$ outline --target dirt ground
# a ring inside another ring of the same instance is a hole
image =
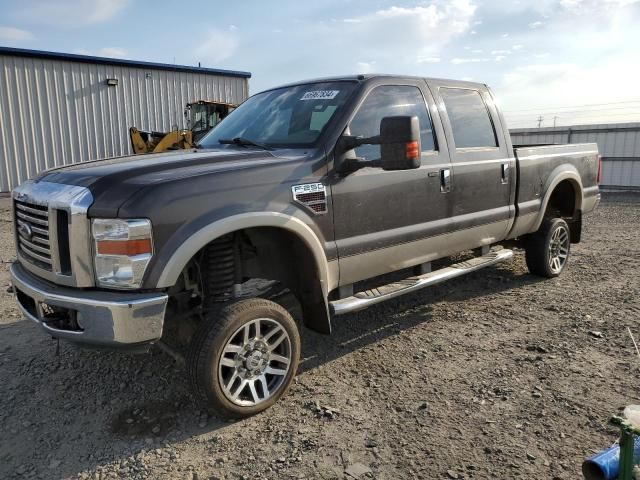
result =
[[[80,349],[62,342],[56,355],[56,343],[20,317],[11,294],[6,291],[13,248],[7,200],[0,203],[0,478],[339,479],[343,478],[578,479],[583,457],[609,445],[616,434],[607,424],[608,417],[627,404],[640,403],[640,363],[627,332],[627,326],[640,338],[640,233],[640,196],[608,197],[596,212],[585,219],[584,242],[573,246],[569,268],[559,279],[543,280],[527,275],[522,252],[512,261],[334,321],[334,336],[326,337],[305,330],[301,370],[289,394],[271,409],[246,421],[228,422],[207,415],[194,404],[183,372],[170,357],[157,350],[141,356]]]

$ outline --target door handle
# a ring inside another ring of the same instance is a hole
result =
[[[442,193],[446,193],[450,192],[451,188],[451,173],[450,169],[440,169],[440,190]]]
[[[501,183],[503,184],[507,184],[509,179],[509,170],[510,166],[509,163],[502,163],[501,166]]]

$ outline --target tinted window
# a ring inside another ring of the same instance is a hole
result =
[[[220,146],[219,140],[228,140],[239,137],[272,146],[293,147],[307,146],[314,143],[338,110],[342,107],[353,91],[355,83],[347,82],[325,82],[281,88],[257,94],[248,99],[215,127],[200,143],[205,148]]]
[[[497,147],[497,141],[492,123],[486,106],[479,92],[475,90],[447,88],[440,88],[440,94],[443,99],[452,129],[456,148],[485,147]]]
[[[434,150],[434,138],[431,123],[423,96],[418,87],[408,86],[380,86],[371,91],[361,106],[350,124],[350,135],[369,137],[379,135],[380,131],[380,123],[383,117],[404,115],[417,116],[419,120],[421,133],[421,145],[422,151],[429,151]],[[380,145],[363,145],[355,150],[357,156],[368,160],[380,158]]]

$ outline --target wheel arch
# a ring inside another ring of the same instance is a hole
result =
[[[224,235],[236,232],[257,230],[265,227],[273,229],[293,239],[303,246],[306,254],[311,257],[318,278],[303,278],[303,282],[308,282],[310,295],[314,299],[306,305],[303,301],[304,321],[308,327],[321,333],[330,333],[331,328],[328,304],[328,292],[338,285],[337,262],[328,262],[321,241],[313,230],[299,218],[276,212],[252,212],[235,215],[213,222],[199,229],[182,243],[173,253],[162,270],[157,283],[157,288],[169,288],[175,284],[187,264],[208,244]],[[292,262],[292,268],[296,268],[296,262]]]
[[[570,217],[575,218],[582,211],[583,197],[583,188],[580,175],[576,168],[572,165],[562,165],[553,170],[545,187],[544,192],[545,192],[533,231],[537,231],[544,220],[555,194],[562,191],[562,196],[567,195],[568,188],[571,188],[573,195],[572,199],[573,203],[572,211]]]

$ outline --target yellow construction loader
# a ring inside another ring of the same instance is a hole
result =
[[[178,129],[168,132],[144,131],[139,130],[135,127],[130,127],[129,131],[132,148],[135,154],[164,152],[170,150],[191,148],[195,144],[234,109],[236,105],[226,103],[200,100],[186,105],[184,113],[188,129]]]

